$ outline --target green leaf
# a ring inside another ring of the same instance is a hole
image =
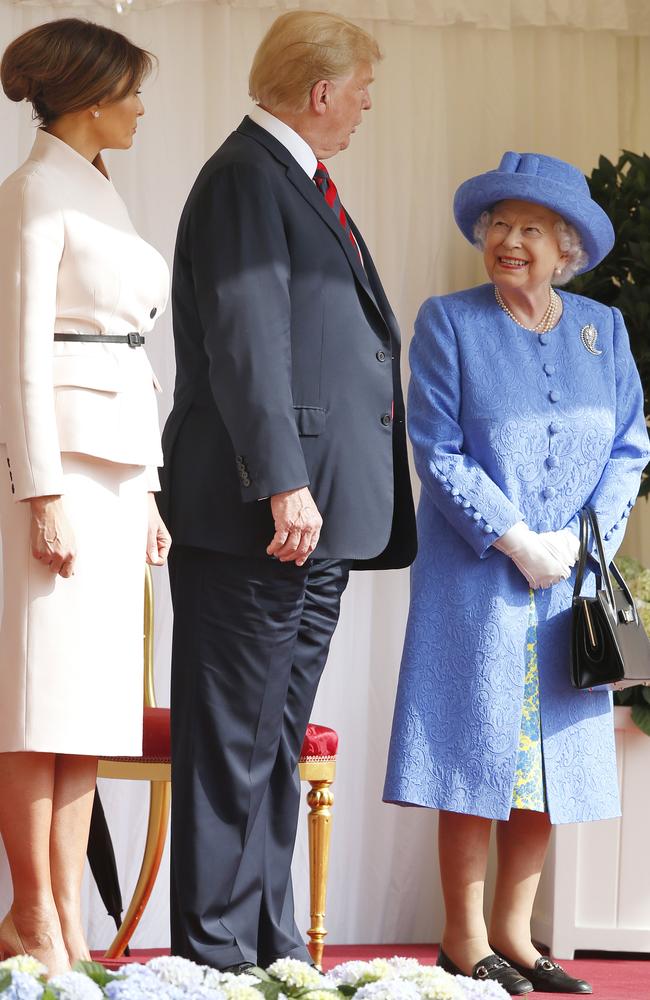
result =
[[[260,991],[267,1000],[277,1000],[281,993],[290,994],[290,991],[280,982],[274,981],[269,978],[268,981],[261,980],[255,988]]]
[[[99,963],[91,961],[78,961],[73,965],[73,970],[84,974],[102,988],[113,980],[122,978],[122,977],[108,971],[104,966]]]
[[[357,987],[352,986],[347,984],[340,984],[338,987],[338,991],[347,997],[352,997],[357,991]]]
[[[271,977],[265,970],[258,966],[255,966],[248,970],[248,974],[256,975],[260,980],[267,982],[273,982]]]
[[[646,705],[639,705],[637,704],[632,707],[631,713],[631,717],[634,722],[646,735],[650,736],[650,706]]]
[[[0,994],[7,990],[10,985],[12,980],[12,976],[11,971],[7,969],[2,969],[4,970],[0,970]]]
[[[45,986],[45,987],[41,996],[41,1000],[60,1000],[60,993],[56,990],[49,986]]]

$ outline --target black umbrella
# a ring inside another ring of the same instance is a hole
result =
[[[87,856],[91,871],[101,898],[106,908],[108,915],[112,917],[118,930],[122,922],[123,904],[113,844],[98,790],[96,788],[93,805],[87,852]],[[127,948],[125,954],[129,953]]]

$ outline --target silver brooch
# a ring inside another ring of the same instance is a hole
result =
[[[588,324],[583,326],[580,333],[581,340],[586,349],[592,354],[597,356],[602,354],[603,352],[595,347],[598,335],[598,332],[596,328],[593,324]]]

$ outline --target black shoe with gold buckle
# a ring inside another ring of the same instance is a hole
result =
[[[504,959],[496,954],[490,954],[474,965],[470,975],[474,980],[484,980],[488,979],[496,981],[505,989],[508,994],[517,996],[529,993],[534,989],[533,984]],[[440,949],[437,961],[437,965],[447,972],[453,975],[467,975],[449,959],[447,955]]]
[[[535,990],[548,993],[581,994],[592,994],[592,987],[588,982],[571,977],[561,966],[547,957],[538,958],[533,968],[527,968],[502,955],[503,959],[532,983]]]

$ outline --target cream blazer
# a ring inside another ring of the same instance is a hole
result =
[[[157,468],[162,462],[156,396],[158,385],[144,349],[121,344],[53,342],[54,332],[105,334],[147,333],[167,304],[170,274],[162,256],[136,234],[125,206],[103,169],[101,158],[94,165],[62,141],[40,129],[28,160],[0,186],[0,442],[6,443],[9,468],[0,474],[10,474],[15,501],[64,492],[60,452],[79,452],[114,462],[148,466],[150,489],[158,489]]]

